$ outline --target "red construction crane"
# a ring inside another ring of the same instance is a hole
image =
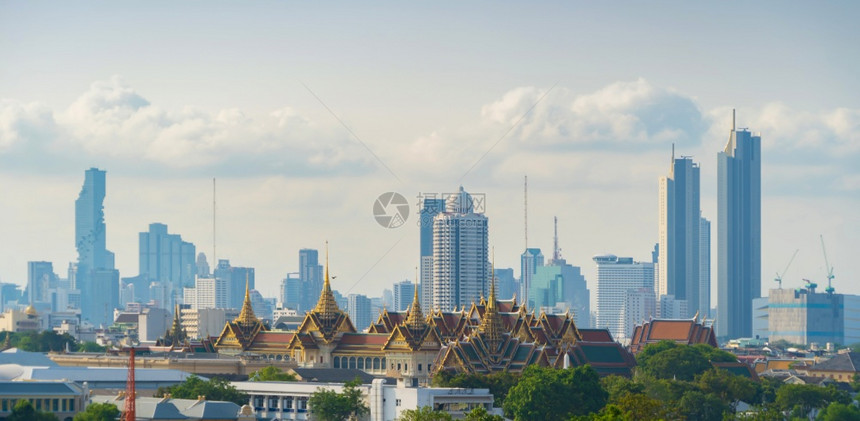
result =
[[[121,417],[121,421],[136,421],[136,401],[135,378],[135,348],[131,346],[129,354],[129,363],[127,383],[125,394],[125,402],[123,412]]]

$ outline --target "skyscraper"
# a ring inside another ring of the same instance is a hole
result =
[[[242,307],[245,293],[246,285],[251,289],[255,289],[255,272],[254,268],[242,267],[232,267],[228,259],[219,259],[213,276],[220,281],[226,283],[227,293],[227,308],[233,308],[238,309]]]
[[[736,129],[733,111],[733,125],[725,149],[718,153],[718,226],[717,257],[718,295],[717,336],[721,338],[751,337],[752,333],[752,300],[761,296],[761,165],[760,155],[761,137],[753,134],[746,129]]]
[[[674,145],[670,174],[659,179],[659,245],[657,295],[662,296],[673,296],[675,300],[686,301],[687,312],[694,313],[700,310],[708,310],[700,308],[700,269],[699,265],[700,253],[700,194],[699,165],[688,157],[674,158]],[[691,317],[693,314],[681,314],[680,317]]]
[[[114,265],[114,254],[106,249],[106,226],[104,220],[103,203],[106,191],[106,172],[95,168],[85,171],[85,181],[75,205],[75,232],[78,261],[76,276],[76,286],[81,292],[81,320],[88,320],[95,325],[111,323],[113,310],[119,306],[119,274]]]
[[[353,325],[357,331],[362,331],[368,328],[371,322],[371,301],[367,296],[359,294],[349,294],[347,298],[348,300],[347,306],[350,319],[353,323]]]
[[[43,261],[30,261],[28,265],[27,299],[29,304],[40,302],[45,302],[49,301],[49,290],[56,287],[57,281],[57,276],[54,272],[52,263]]]
[[[181,236],[177,234],[169,234],[167,225],[159,223],[151,223],[148,232],[139,232],[139,274],[150,282],[159,282],[169,288],[169,302],[165,304],[166,308],[173,308],[174,300],[182,294],[182,288],[193,286],[195,277],[197,273],[196,250],[194,244],[182,240]],[[142,297],[136,297],[139,301]]]
[[[649,262],[635,262],[631,257],[619,257],[610,254],[594,256],[593,260],[597,263],[598,277],[596,328],[607,328],[616,339],[625,336],[625,322],[622,318],[627,300],[628,292],[632,290],[637,291],[644,288],[654,290],[654,264]]]
[[[488,256],[488,222],[486,216],[475,212],[473,198],[461,186],[459,192],[447,198],[445,212],[436,215],[433,222],[433,261],[432,308],[444,311],[449,311],[455,308],[461,308],[479,300],[482,294],[486,297],[487,289],[487,281],[490,276],[490,268]]]
[[[431,309],[432,303],[433,258],[433,225],[435,216],[445,210],[445,206],[444,199],[425,195],[421,197],[420,222],[420,250],[419,283],[420,291],[419,291],[422,309]]]
[[[300,313],[312,309],[315,305],[322,290],[323,282],[322,273],[322,267],[319,263],[318,250],[312,249],[301,249],[299,252],[299,277],[301,281],[302,295],[302,299],[301,306],[298,310]]]
[[[395,283],[393,288],[393,298],[394,302],[393,307],[393,311],[407,311],[413,299],[415,291],[416,285],[407,280],[401,282]]]
[[[701,218],[699,232],[700,241],[699,248],[699,269],[700,273],[699,282],[699,301],[700,313],[705,317],[711,317],[711,267],[710,263],[711,255],[710,239],[711,225],[710,221],[705,218]]]
[[[521,256],[520,296],[527,305],[528,308],[534,308],[536,304],[532,298],[532,279],[540,266],[544,266],[544,256],[539,248],[527,248]]]

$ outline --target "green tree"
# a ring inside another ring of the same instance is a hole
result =
[[[318,388],[310,397],[308,401],[309,409],[314,420],[327,421],[342,421],[353,415],[359,417],[369,412],[369,407],[365,404],[361,390],[357,387],[362,384],[358,378],[345,384],[342,392],[338,393],[330,389]]]
[[[573,416],[585,415],[599,411],[606,403],[608,394],[601,386],[597,372],[588,365],[560,370],[532,365],[525,369],[519,382],[510,389],[503,405],[506,415],[511,416],[516,420],[550,420],[567,419]]]
[[[296,381],[297,379],[295,375],[291,373],[286,373],[278,367],[272,366],[268,366],[253,372],[249,377],[249,381]]]
[[[121,412],[116,405],[109,403],[92,403],[86,407],[85,411],[77,413],[74,417],[74,421],[113,421],[117,419]]]
[[[196,399],[200,396],[204,396],[209,400],[228,401],[233,402],[240,406],[248,403],[248,397],[245,393],[240,392],[225,379],[214,377],[208,381],[192,374],[184,382],[168,387],[159,387],[156,392],[155,396],[161,397],[168,393],[174,398],[185,399]]]
[[[629,393],[622,396],[617,400],[613,402],[622,412],[629,414],[629,420],[634,421],[647,421],[668,419],[671,411],[667,407],[664,401],[657,400],[641,393]]]
[[[831,402],[846,403],[850,403],[850,398],[845,394],[838,391],[834,388],[822,387],[816,385],[796,384],[789,384],[780,388],[776,394],[775,404],[778,409],[785,411],[790,411],[793,416],[806,417],[812,409],[819,408],[823,408]]]
[[[400,417],[396,420],[401,421],[453,421],[452,416],[446,412],[433,410],[430,406],[425,406],[417,409],[411,409],[402,411]]]
[[[723,369],[713,368],[706,371],[697,378],[697,385],[703,392],[716,395],[734,411],[737,401],[743,401],[749,403],[755,403],[756,398],[759,393],[758,385],[748,378],[733,374]]]
[[[711,421],[721,421],[725,413],[729,413],[730,409],[719,397],[713,394],[706,394],[696,390],[691,390],[684,394],[678,403],[678,410],[683,417],[688,420]]]
[[[504,421],[504,417],[497,415],[493,415],[488,412],[483,406],[478,406],[471,411],[465,414],[464,421]]]
[[[833,402],[828,405],[823,411],[819,413],[817,420],[828,421],[860,421],[860,409],[852,405],[848,405],[836,402]]]
[[[441,387],[474,388],[484,388],[489,389],[490,393],[494,396],[494,406],[501,407],[511,387],[515,385],[519,379],[519,376],[506,371],[488,374],[469,374],[461,373],[455,375],[444,371],[434,375],[432,382],[434,386]]]
[[[88,342],[82,342],[77,345],[76,352],[104,352],[107,348],[96,343],[87,341]]]
[[[17,402],[11,411],[10,415],[5,418],[6,421],[59,421],[57,417],[52,413],[39,411],[35,409],[29,400],[24,399]]]
[[[685,380],[690,381],[712,367],[710,362],[731,362],[737,359],[731,354],[704,344],[688,345],[680,345],[667,341],[662,341],[658,343],[646,346],[637,356],[637,370],[657,378]]]
[[[608,392],[609,396],[608,398],[610,403],[615,403],[625,395],[642,393],[646,390],[644,386],[641,382],[636,382],[628,378],[615,375],[610,375],[600,379],[601,386]]]

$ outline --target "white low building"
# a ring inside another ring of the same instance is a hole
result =
[[[494,396],[486,389],[407,387],[400,384],[387,384],[385,379],[374,379],[372,383],[359,385],[370,411],[363,419],[373,421],[394,421],[400,416],[402,411],[428,406],[436,410],[441,410],[449,413],[455,418],[462,418],[464,414],[479,406],[484,407],[490,413],[502,413],[493,408]],[[308,399],[319,388],[330,389],[340,393],[345,385],[341,383],[288,382],[231,382],[238,390],[249,395],[249,403],[258,415],[266,419],[283,420],[308,420]]]

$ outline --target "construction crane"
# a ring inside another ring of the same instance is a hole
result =
[[[779,289],[782,289],[782,278],[785,274],[799,251],[799,249],[797,249],[792,256],[782,273],[777,272],[776,276],[777,277],[773,280],[779,284]]]
[[[823,235],[820,234],[820,238],[824,257],[825,261],[825,268],[827,272],[827,280],[828,286],[825,291],[832,294],[836,290],[832,286],[832,281],[835,277],[833,274],[833,268],[829,264],[826,251],[825,244],[823,239]]]
[[[805,282],[806,286],[806,287],[811,293],[815,293],[815,289],[818,287],[817,283],[813,283],[811,280],[804,278],[803,281]]]
[[[135,348],[131,347],[129,350],[129,360],[128,375],[125,396],[125,402],[120,421],[136,421],[136,396],[135,371]]]

